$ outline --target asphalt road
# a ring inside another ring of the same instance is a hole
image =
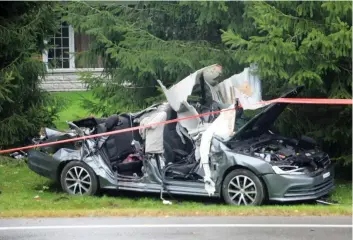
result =
[[[134,239],[157,239],[170,240],[179,239],[183,240],[200,239],[204,240],[209,239],[225,240],[233,238],[259,240],[269,239],[273,240],[300,239],[306,240],[310,239],[331,240],[348,240],[352,239],[352,217],[175,217],[153,218],[149,217],[135,218],[119,218],[105,217],[103,218],[49,218],[27,219],[0,219],[0,240],[47,240],[78,239],[91,240],[95,239],[104,240],[122,239],[127,240]]]

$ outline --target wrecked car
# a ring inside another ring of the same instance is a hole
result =
[[[51,147],[41,147],[28,151],[28,167],[38,174],[59,182],[66,193],[76,195],[94,195],[101,189],[110,189],[160,193],[162,201],[164,193],[173,194],[221,197],[226,203],[234,205],[260,205],[267,200],[284,202],[289,201],[314,200],[330,193],[334,189],[333,166],[328,155],[319,149],[315,141],[305,136],[299,139],[288,138],[274,133],[270,130],[275,121],[288,105],[288,103],[261,104],[261,82],[249,67],[225,80],[221,80],[222,67],[218,65],[211,65],[195,72],[168,89],[158,80],[168,102],[155,104],[139,112],[118,114],[105,118],[86,118],[68,123],[71,130],[66,133],[46,128],[45,133],[38,142],[45,142],[127,129],[119,134],[93,138]],[[304,87],[298,87],[281,96],[293,99]],[[256,109],[263,110],[250,119],[246,119],[243,111]],[[154,124],[182,117],[183,120],[167,124]],[[141,127],[133,130],[128,130],[132,127]],[[218,113],[207,115],[214,110]]]

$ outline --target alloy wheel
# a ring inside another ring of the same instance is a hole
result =
[[[91,177],[87,170],[82,167],[78,166],[77,166],[70,168],[67,172],[65,178],[65,183],[70,193],[75,195],[78,194],[82,195],[86,193],[90,190],[92,183]]]
[[[253,180],[250,178],[244,175],[238,175],[231,179],[231,180],[228,185],[228,194],[230,198],[230,200],[236,204],[237,205],[249,205],[253,204],[256,198],[257,192],[256,186]]]

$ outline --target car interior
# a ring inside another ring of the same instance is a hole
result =
[[[137,140],[143,147],[144,142],[140,135],[138,130],[135,130],[112,135],[105,137],[104,142],[101,146],[99,151],[111,168],[121,176],[131,177],[132,176],[142,176],[143,158],[143,152],[139,152],[132,143]],[[194,148],[193,142],[189,138],[185,137],[183,142],[176,129],[177,123],[165,124],[163,134],[165,151],[164,156],[166,163],[165,169],[167,169],[166,177],[178,178],[179,177],[185,178],[195,166],[197,161],[193,158]],[[137,126],[139,125],[133,121],[136,116],[133,114],[125,114],[127,113],[118,115],[116,114],[104,119],[90,118],[82,119],[73,123],[79,127],[94,129],[91,134],[96,134],[124,129]],[[177,114],[172,108],[168,108],[167,113],[167,120],[171,120],[177,118]]]

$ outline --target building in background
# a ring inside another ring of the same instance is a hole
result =
[[[74,31],[73,27],[63,22],[58,32],[50,38],[48,43],[50,47],[49,49],[43,52],[42,57],[47,69],[47,74],[41,85],[41,87],[48,91],[84,91],[87,89],[84,83],[78,79],[80,78],[78,73],[90,71],[94,74],[101,74],[103,70],[103,65],[101,60],[98,56],[96,61],[86,61],[79,56],[89,49],[90,37],[84,34],[75,32]]]

